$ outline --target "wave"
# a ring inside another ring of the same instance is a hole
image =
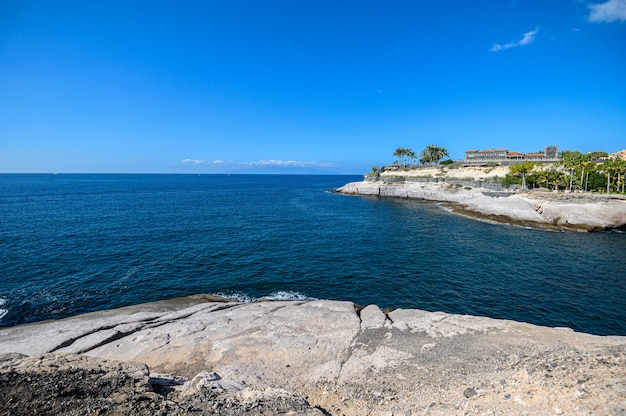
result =
[[[263,297],[258,300],[298,300],[302,301],[307,300],[318,300],[315,298],[306,296],[298,292],[290,291],[280,291],[272,293],[268,296]]]
[[[257,297],[256,298],[239,292],[233,293],[216,293],[217,296],[243,303],[248,303],[260,301],[290,301],[297,300],[295,301],[317,300],[317,298],[310,297],[295,291],[277,291],[265,296]]]
[[[239,302],[246,303],[254,302],[254,298],[251,297],[247,295],[240,293],[225,293],[219,292],[214,294],[216,295],[216,296],[227,299]]]
[[[9,310],[0,308],[0,320],[9,312],[7,311]],[[4,299],[0,298],[0,306],[1,306],[5,305],[6,301],[6,299]]]

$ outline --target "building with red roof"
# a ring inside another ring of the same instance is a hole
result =
[[[506,149],[466,150],[464,162],[468,163],[482,163],[491,162],[506,163],[530,161],[537,162],[555,162],[560,160],[557,146],[547,146],[543,153],[525,153],[514,151],[510,152]]]

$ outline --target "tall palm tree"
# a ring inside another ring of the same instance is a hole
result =
[[[449,156],[448,149],[432,144],[426,146],[426,148],[422,151],[421,156],[421,161],[433,164],[438,164],[441,159],[445,156]]]
[[[559,190],[559,186],[561,185],[561,186],[565,187],[566,181],[565,176],[563,172],[555,169],[553,169],[549,171],[550,177],[549,175],[550,180],[554,185],[554,190]]]
[[[402,166],[404,166],[404,158],[407,152],[407,149],[402,147],[399,147],[394,151],[393,156],[394,156],[398,158],[398,164]]]
[[[534,169],[535,163],[528,161],[526,162],[520,163],[509,166],[510,173],[514,175],[518,175],[522,177],[522,185],[521,183],[522,188],[526,188],[526,175],[530,173]]]
[[[607,186],[606,190],[608,194],[613,189],[620,193],[620,187],[622,192],[624,192],[624,174],[626,174],[626,162],[620,159],[610,159],[605,161],[601,164],[602,170],[607,176]]]
[[[621,159],[613,159],[613,163],[617,174],[617,191],[620,192],[620,184],[621,186],[621,192],[624,193],[624,189],[626,181],[626,161]]]
[[[580,181],[580,187],[582,191],[586,187],[584,186],[585,172],[587,168],[587,174],[589,171],[589,166],[593,164],[593,163],[588,153],[581,158],[580,159],[581,172]]]
[[[569,190],[571,192],[577,178],[577,174],[580,170],[581,174],[581,178],[580,189],[583,189],[583,185],[584,169],[586,165],[587,167],[589,161],[591,160],[589,155],[584,155],[580,152],[566,150],[562,152],[562,159],[561,164],[566,168],[570,175],[569,179],[570,183]]]
[[[443,157],[445,157],[449,156],[448,150],[443,147],[437,146],[436,146],[434,159],[436,164],[440,164],[439,163]]]
[[[537,182],[540,186],[544,184],[546,189],[549,189],[549,186],[550,172],[542,169],[536,173]]]

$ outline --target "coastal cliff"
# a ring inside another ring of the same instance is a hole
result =
[[[189,414],[249,415],[276,414],[327,415],[574,414],[621,414],[626,412],[626,337],[592,336],[561,328],[547,328],[516,322],[417,310],[382,311],[374,304],[361,309],[346,301],[281,301],[250,303],[220,301],[205,294],[77,316],[73,318],[0,329],[0,414],[60,413],[65,414]]]
[[[349,183],[337,189],[336,193],[359,195],[435,201],[447,203],[453,212],[484,220],[538,228],[579,231],[595,231],[619,229],[626,227],[626,195],[554,192],[543,190],[519,191],[494,190],[482,181],[489,175],[480,176],[481,171],[478,167],[455,174],[466,179],[461,181],[453,176],[436,178],[421,178],[408,174],[391,174],[360,182]]]

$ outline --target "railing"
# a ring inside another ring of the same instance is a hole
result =
[[[537,157],[535,158],[506,159],[500,158],[475,158],[465,159],[459,162],[466,164],[480,164],[484,163],[495,162],[500,164],[504,166],[508,166],[513,164],[527,162],[527,161],[543,163],[558,163],[563,159],[557,158],[545,158]]]

